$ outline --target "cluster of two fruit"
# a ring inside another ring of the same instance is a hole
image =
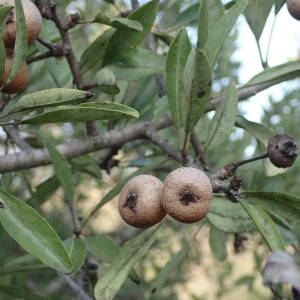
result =
[[[191,223],[199,221],[206,216],[210,208],[213,192],[211,182],[209,178],[205,173],[198,169],[189,167],[181,167],[171,172],[165,179],[163,183],[160,179],[151,175],[142,174],[135,177],[128,181],[122,190],[119,197],[118,208],[121,216],[125,222],[133,226],[143,228],[153,226],[162,220],[167,214],[179,221],[185,223]]]
[[[3,74],[0,74],[0,86],[4,85],[1,90],[6,93],[14,93],[19,92],[23,90],[27,87],[29,80],[29,70],[26,61],[23,61],[18,72],[12,81],[6,82],[10,72],[12,66],[15,42],[16,38],[17,27],[16,16],[16,12],[14,8],[8,15],[2,34],[3,41],[6,49],[6,58],[5,63],[4,70]],[[35,41],[39,34],[41,27],[42,22],[42,18],[40,13],[37,7],[29,0],[23,0],[21,1],[24,13],[26,26],[27,35],[27,39],[29,44]],[[14,0],[0,0],[0,7],[7,6],[14,6]]]

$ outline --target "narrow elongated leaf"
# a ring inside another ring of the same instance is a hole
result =
[[[183,86],[184,94],[187,106],[186,125],[186,135],[189,135],[200,118],[204,112],[206,106],[209,101],[211,90],[211,70],[206,56],[202,50],[198,49],[192,49],[188,58],[185,68],[184,73]]]
[[[53,88],[51,89],[47,89],[27,94],[23,95],[16,103],[14,109],[13,107],[13,112],[23,110],[34,109],[42,107],[56,106],[64,104],[70,103],[77,100],[90,98],[91,94],[89,92],[80,90],[64,88]]]
[[[270,137],[274,134],[268,127],[263,124],[247,120],[244,116],[240,115],[238,115],[236,119],[236,126],[240,127],[247,131],[248,132],[255,138],[261,142],[266,146]]]
[[[129,52],[140,44],[141,44],[148,34],[155,20],[158,8],[158,0],[152,0],[140,7],[128,16],[128,20],[137,21],[142,25],[143,29],[142,31],[136,31],[125,29],[117,29],[113,34],[109,42],[105,52],[104,63],[106,65],[118,62],[118,61],[126,56]],[[126,39],[123,38],[126,37]]]
[[[230,34],[231,30],[236,22],[237,18],[242,14],[248,3],[248,1],[240,0],[226,12],[226,14],[217,21],[214,26],[212,26],[210,31],[209,38],[205,44],[204,51],[207,56],[210,66],[213,66],[221,50],[228,35]]]
[[[22,121],[21,123],[26,124],[37,124],[50,123],[73,122],[81,122],[97,120],[112,120],[126,118],[137,118],[139,115],[137,111],[127,106],[121,104],[115,103],[107,103],[88,103],[74,107],[70,107],[62,108],[42,113]]]
[[[75,189],[75,185],[73,180],[71,167],[69,164],[50,141],[46,141],[46,146],[47,148],[53,164],[56,176],[64,190],[66,197],[68,201],[72,201],[74,194]]]
[[[286,2],[285,0],[275,0],[275,14],[277,15],[282,7]]]
[[[240,203],[233,203],[227,199],[223,198],[214,198],[212,202],[211,208],[208,214],[208,218],[211,223],[218,228],[223,231],[228,232],[235,232],[237,233],[242,232],[246,232],[255,230],[255,226],[252,220],[242,207]]]
[[[98,23],[109,25],[118,29],[129,29],[138,31],[142,31],[143,30],[143,26],[137,21],[119,17],[111,18],[108,17],[101,12],[97,14],[94,19],[93,22]]]
[[[209,237],[209,241],[210,247],[215,258],[219,260],[219,261],[223,261],[226,260],[227,256],[227,250],[226,246],[227,238],[227,234],[222,230],[221,230],[212,224],[211,223]]]
[[[266,210],[271,213],[282,217],[290,223],[297,221],[300,217],[300,198],[290,194],[286,193],[278,192],[256,191],[248,191],[241,194],[247,198],[247,202],[251,204],[258,205]]]
[[[203,49],[208,39],[209,29],[208,7],[208,0],[203,0],[202,2],[201,0],[199,7],[198,26],[198,34],[197,47]]]
[[[5,190],[0,189],[0,200],[3,204],[3,208],[0,208],[0,222],[5,230],[10,234],[12,238],[18,242],[24,249],[37,258],[45,264],[61,272],[69,272],[72,267],[70,259],[67,251],[57,234],[47,221],[32,208],[22,201],[4,191]]]
[[[85,261],[86,255],[86,249],[85,245],[82,240],[76,237],[74,237],[72,243],[70,252],[70,256],[72,264],[72,270],[71,274],[75,274],[80,270],[83,265]]]
[[[248,5],[244,13],[244,14],[249,25],[257,41],[258,40],[259,40],[265,25],[268,16],[274,3],[274,0],[266,0],[262,2],[263,1],[257,0],[251,0]]]
[[[139,260],[143,257],[154,241],[156,237],[157,232],[161,225],[157,225],[144,231],[125,245],[122,250],[119,254],[113,261],[111,266],[103,274],[98,280],[94,289],[94,293],[96,300],[108,300],[113,299],[122,285],[126,279],[130,270],[135,264]]]
[[[16,13],[16,18],[17,28],[15,44],[13,59],[12,65],[7,79],[7,83],[14,79],[21,66],[21,65],[26,58],[27,54],[28,45],[27,38],[27,33],[24,13],[21,0],[14,0]]]
[[[2,32],[3,28],[4,27],[6,18],[8,14],[13,8],[12,6],[3,6],[5,7],[0,7],[0,32]],[[0,77],[1,77],[4,71],[5,62],[6,54],[4,43],[1,37],[0,40]]]
[[[186,257],[190,246],[190,244],[185,244],[182,249],[176,253],[172,255],[170,259],[151,283],[148,289],[148,291],[146,291],[146,299],[151,299],[156,296],[159,295],[159,291],[164,287],[166,283],[170,278],[170,273],[176,271],[181,264],[182,264]]]
[[[264,210],[264,209],[256,205],[248,204],[247,201],[241,201],[241,204],[247,212],[252,219],[257,228],[261,234],[267,245],[271,251],[280,250],[284,250],[285,246],[283,239],[279,230],[274,223],[271,218]]]
[[[266,69],[260,73],[259,73],[249,80],[246,85],[247,86],[258,84],[260,84],[275,80],[279,82],[285,81],[300,76],[300,60],[290,62]]]
[[[232,80],[226,90],[226,94],[225,98],[217,108],[214,116],[210,124],[210,128],[204,147],[206,151],[214,148],[218,146],[226,140],[232,132],[236,118],[238,102],[238,93],[234,82]]]
[[[185,106],[182,90],[183,82],[183,74],[187,59],[191,50],[191,46],[186,30],[182,28],[177,34],[171,44],[167,55],[166,64],[166,83],[168,95],[168,99],[173,121],[177,128],[181,127],[183,125],[185,112],[186,111]]]

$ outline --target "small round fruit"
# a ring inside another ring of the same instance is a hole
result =
[[[151,175],[141,174],[129,180],[120,193],[118,205],[119,212],[124,221],[130,225],[141,228],[149,227],[154,225],[161,221],[165,216],[166,214],[161,205],[161,196],[163,184],[162,184],[161,180]]]
[[[42,19],[41,15],[38,9],[32,1],[28,0],[21,0],[22,3],[25,19],[27,35],[28,42],[29,44],[36,40],[39,34],[41,29]],[[9,14],[7,18],[5,26],[2,34],[4,43],[7,48],[13,48],[15,43],[17,26],[16,21],[16,12],[14,8]],[[0,0],[0,7],[5,6],[14,6],[14,0]]]
[[[288,10],[291,16],[298,20],[300,20],[300,0],[286,0]]]
[[[4,85],[1,90],[2,92],[11,94],[19,92],[23,90],[27,87],[29,80],[29,69],[26,62],[25,61],[21,64],[20,68],[15,77],[12,81],[7,84],[4,84]],[[5,68],[4,72],[0,78],[0,87],[5,82],[9,74],[11,67],[13,59],[13,56],[9,55],[6,58],[5,64]]]
[[[279,134],[281,135],[276,135],[270,138],[268,144],[267,150],[268,156],[272,163],[277,167],[282,168],[286,168],[291,166],[295,161],[297,157],[298,153],[297,146],[294,141],[294,139],[286,134]]]
[[[162,205],[167,214],[179,221],[185,223],[191,223],[199,221],[206,216],[210,208],[213,194],[212,185],[208,176],[202,171],[198,169],[190,167],[182,167],[173,171],[165,178],[164,182],[162,200]]]

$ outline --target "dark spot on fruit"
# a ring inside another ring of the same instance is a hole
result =
[[[137,203],[137,195],[134,193],[129,193],[129,194],[126,199],[126,202],[123,207],[128,207],[133,211],[135,211],[135,207]]]
[[[188,204],[192,202],[196,203],[197,202],[194,194],[192,193],[187,189],[185,189],[185,191],[181,194],[180,199],[181,202],[185,205],[190,205]]]

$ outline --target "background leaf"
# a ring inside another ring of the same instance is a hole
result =
[[[183,81],[183,74],[187,59],[191,50],[191,45],[187,33],[185,29],[181,29],[177,34],[171,44],[167,55],[165,72],[166,74],[166,84],[169,104],[172,116],[173,121],[176,127],[179,128],[184,124],[185,105],[182,91]]]
[[[144,231],[125,245],[120,253],[114,260],[110,268],[106,271],[103,274],[98,280],[94,292],[95,298],[98,300],[109,300],[114,298],[114,297],[125,280],[130,270],[134,265],[146,252],[155,240],[155,234],[161,226],[157,225]]]
[[[21,0],[14,0],[15,5],[16,17],[17,28],[15,44],[13,57],[13,61],[11,67],[6,83],[8,83],[13,80],[20,68],[25,59],[26,59],[28,47],[27,36],[26,26],[24,13]]]
[[[261,234],[267,245],[271,251],[280,250],[284,250],[285,246],[283,239],[279,230],[268,214],[261,208],[256,205],[246,203],[248,202],[246,201],[241,201],[241,204],[245,209],[249,215],[252,219],[257,228]]]
[[[84,263],[86,258],[86,254],[87,254],[85,245],[82,240],[77,237],[73,237],[73,240],[71,246],[70,253],[70,257],[72,264],[72,270],[71,274],[75,274],[80,270]]]
[[[205,140],[204,149],[203,151],[208,151],[208,150],[218,146],[226,140],[228,140],[229,136],[232,132],[236,118],[238,102],[238,93],[234,81],[231,81],[226,89],[226,93],[225,98],[217,108],[215,114],[213,118],[210,122],[208,135]]]

